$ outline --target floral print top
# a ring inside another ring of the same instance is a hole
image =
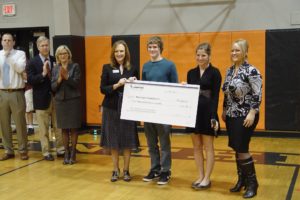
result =
[[[233,117],[246,117],[250,109],[254,109],[258,112],[262,97],[262,77],[259,71],[252,65],[246,62],[245,62],[239,67],[236,77],[234,74],[235,67],[231,66],[227,71],[224,83],[222,89],[224,93],[224,100],[223,105],[225,113],[226,111],[226,116]]]

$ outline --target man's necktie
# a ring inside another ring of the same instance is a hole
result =
[[[3,86],[6,88],[8,88],[10,84],[10,65],[6,62],[6,58],[5,58],[3,66],[3,76],[2,74],[3,78]]]

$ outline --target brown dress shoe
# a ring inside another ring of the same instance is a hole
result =
[[[0,161],[2,161],[14,158],[16,156],[13,154],[9,154],[5,153],[3,157],[0,158]]]
[[[29,158],[28,154],[26,153],[20,153],[20,159],[23,160],[28,160]]]

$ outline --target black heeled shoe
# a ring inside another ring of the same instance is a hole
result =
[[[194,188],[196,190],[200,190],[207,189],[211,187],[211,181],[206,185],[201,185],[201,183],[196,184]]]
[[[69,162],[70,166],[71,165],[76,163],[76,150],[72,150]]]
[[[131,181],[131,177],[129,171],[128,170],[124,170],[123,173],[123,180],[127,182]]]
[[[241,166],[241,161],[236,159],[237,170],[238,178],[237,182],[234,187],[230,188],[230,192],[240,192],[240,191],[243,187],[245,191],[246,187],[246,178],[242,171]]]
[[[64,156],[63,165],[65,165],[69,164],[70,159],[69,156],[69,152],[67,151],[65,151]]]
[[[196,181],[192,183],[191,187],[194,188],[201,183],[201,181],[199,182]]]
[[[113,171],[112,174],[111,178],[111,182],[116,182],[119,178],[120,170],[116,171]]]
[[[256,176],[255,168],[253,159],[251,157],[243,161],[245,162],[241,164],[242,170],[245,173],[246,177],[246,190],[244,194],[243,193],[243,198],[252,198],[257,195],[258,186],[259,186]]]

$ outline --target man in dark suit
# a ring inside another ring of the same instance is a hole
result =
[[[32,85],[33,89],[33,102],[34,108],[36,112],[37,121],[39,125],[39,135],[41,143],[42,151],[45,160],[53,162],[54,158],[50,152],[49,137],[49,116],[51,116],[52,127],[55,135],[56,143],[57,156],[63,156],[64,152],[64,147],[63,149],[61,130],[57,129],[56,116],[53,99],[53,94],[51,90],[51,71],[55,64],[55,58],[52,56],[50,56],[50,48],[49,39],[44,36],[40,36],[37,40],[37,47],[39,51],[39,55],[36,56],[32,59],[30,61],[27,68],[28,79],[28,83]]]

